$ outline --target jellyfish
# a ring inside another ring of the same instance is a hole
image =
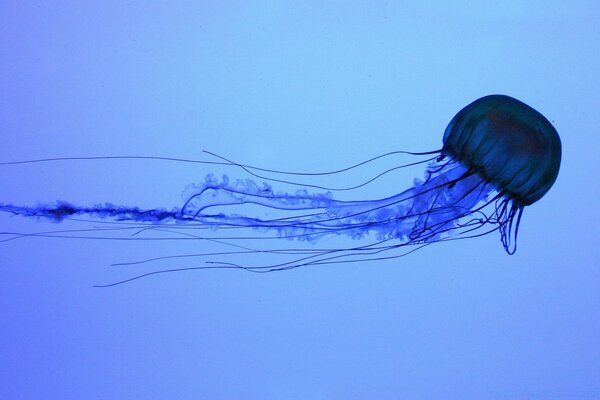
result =
[[[319,173],[287,172],[245,165],[211,153],[218,161],[200,161],[141,156],[112,158],[151,158],[165,161],[194,162],[232,166],[247,172],[253,179],[238,179],[210,174],[201,182],[190,185],[183,191],[183,202],[177,207],[147,209],[103,203],[92,205],[75,205],[66,201],[28,206],[0,203],[0,211],[18,216],[56,221],[104,221],[107,226],[35,233],[1,232],[4,242],[24,237],[107,238],[142,240],[144,234],[157,233],[224,246],[223,251],[164,256],[114,264],[120,266],[169,262],[180,257],[194,264],[181,267],[155,269],[105,286],[109,286],[161,273],[214,268],[232,268],[255,272],[272,272],[302,267],[397,258],[434,243],[478,237],[498,231],[502,245],[508,254],[515,253],[517,236],[524,208],[540,200],[556,181],[561,161],[561,142],[557,131],[543,115],[523,102],[505,95],[488,95],[472,102],[454,116],[444,131],[442,149],[420,153],[394,151],[341,170]],[[369,181],[349,188],[332,188],[296,182],[280,176],[323,175],[341,173],[395,153],[420,158],[397,168],[427,163],[423,180],[416,179],[412,187],[384,198],[365,200],[339,200],[331,193],[337,190],[349,191],[363,186],[390,171],[384,171]],[[348,237],[355,240],[356,245],[318,246],[325,238]],[[266,181],[303,186],[293,193],[277,191]],[[65,158],[7,162],[0,165],[60,161]],[[252,264],[252,255],[267,255],[266,261]],[[253,208],[252,215],[242,211]]]

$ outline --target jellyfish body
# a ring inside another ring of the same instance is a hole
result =
[[[540,199],[550,188],[557,178],[561,160],[561,142],[556,130],[544,116],[523,102],[504,95],[491,95],[479,99],[462,109],[450,122],[444,133],[442,152],[474,170],[484,179],[494,185],[496,189],[516,203],[522,206],[528,206]]]
[[[511,255],[516,249],[516,237],[523,208],[539,200],[550,188],[557,178],[561,160],[561,142],[557,131],[543,115],[523,102],[505,95],[490,95],[479,99],[465,107],[451,120],[444,133],[442,153],[450,156],[477,173],[485,182],[490,184],[498,191],[501,204],[499,211],[505,212],[505,217],[498,224],[502,242],[507,252]],[[514,236],[511,249],[511,234]]]
[[[192,257],[209,257],[208,265],[171,269],[240,268],[256,272],[265,272],[306,266],[390,258],[406,254],[381,254],[390,250],[409,249],[443,241],[483,235],[498,230],[504,247],[510,255],[516,250],[516,237],[523,209],[541,198],[556,180],[561,160],[561,143],[557,132],[547,119],[531,107],[513,98],[502,95],[491,95],[479,99],[462,109],[451,121],[445,131],[442,150],[424,153],[408,153],[434,157],[419,162],[429,162],[424,181],[416,180],[413,186],[399,193],[381,199],[348,201],[336,200],[330,191],[323,193],[311,193],[304,187],[294,193],[276,192],[268,183],[258,184],[251,179],[234,180],[224,175],[220,180],[211,174],[201,183],[189,186],[184,192],[184,204],[169,210],[118,206],[107,203],[83,207],[61,202],[51,205],[25,207],[8,204],[0,205],[0,210],[17,215],[44,218],[59,221],[76,217],[109,218],[138,234],[142,231],[177,232],[183,236],[219,243],[227,246],[230,250],[217,253],[195,253]],[[313,245],[322,238],[336,235],[369,241],[353,247],[321,248],[285,248],[281,246],[259,247],[253,244],[271,243],[270,239],[286,239]],[[268,254],[285,259],[258,265],[234,262],[225,258],[235,254]],[[229,164],[243,169],[256,177],[265,178],[258,172],[285,173],[237,164],[226,160]],[[34,234],[12,233],[16,236],[55,236],[51,233]],[[252,216],[242,212],[247,205],[258,209]],[[61,237],[70,237],[61,230]],[[75,237],[82,237],[79,229]],[[161,270],[149,274],[166,272]]]

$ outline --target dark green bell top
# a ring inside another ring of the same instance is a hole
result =
[[[476,100],[462,109],[450,122],[444,133],[442,152],[450,156],[468,168],[475,170],[481,177],[495,186],[497,190],[522,206],[530,205],[538,200],[550,189],[557,177],[561,160],[561,142],[557,131],[543,115],[525,103],[505,95],[489,95]]]

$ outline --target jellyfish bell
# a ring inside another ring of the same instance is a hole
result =
[[[505,207],[509,205],[499,224],[502,242],[507,252],[511,255],[516,249],[516,236],[523,208],[532,204],[544,196],[554,183],[558,175],[561,159],[561,142],[557,131],[543,115],[523,102],[505,95],[489,95],[476,100],[459,111],[449,123],[444,133],[442,152],[456,160],[494,186],[503,200],[501,204]],[[514,227],[513,247],[510,249],[511,236]]]
[[[444,133],[442,153],[447,154],[469,168],[476,170],[481,177],[493,184],[505,195],[521,206],[528,206],[541,199],[554,183],[558,175],[561,158],[561,142],[557,131],[543,115],[523,102],[505,95],[490,95],[479,99],[466,106],[451,120]]]
[[[499,230],[503,247],[510,255],[516,251],[516,239],[523,209],[541,198],[556,181],[561,159],[561,143],[557,132],[547,119],[525,103],[505,95],[490,95],[477,100],[460,110],[445,129],[442,149],[423,153],[394,151],[337,171],[313,173],[280,171],[242,164],[211,153],[219,161],[203,161],[141,156],[122,156],[35,160],[0,163],[4,165],[108,159],[136,159],[208,164],[240,169],[253,178],[236,179],[208,174],[204,180],[186,187],[181,205],[170,208],[142,209],[133,205],[119,206],[108,202],[89,205],[74,205],[66,201],[28,206],[0,203],[0,212],[60,222],[97,223],[102,219],[111,220],[102,228],[45,231],[41,233],[0,232],[0,241],[7,242],[19,238],[32,237],[89,238],[128,240],[156,240],[156,233],[166,240],[197,240],[197,253],[157,257],[115,264],[119,266],[161,263],[162,268],[103,286],[110,286],[161,273],[212,268],[238,268],[253,272],[272,272],[307,266],[368,261],[398,258],[433,243],[477,237]],[[416,180],[413,186],[384,198],[365,200],[337,200],[332,192],[356,190],[394,170],[428,163],[424,180]],[[420,158],[382,172],[366,182],[345,188],[330,188],[322,185],[291,181],[291,176],[305,179],[350,172],[378,159],[398,155]],[[321,239],[343,236],[357,240],[357,245],[317,246]],[[292,193],[277,191],[264,181],[291,184],[301,188]],[[172,267],[170,262],[199,260],[200,265]],[[214,252],[202,251],[202,243],[223,246],[223,250]],[[328,192],[313,193],[314,188]],[[253,261],[252,257],[262,257],[261,261]]]

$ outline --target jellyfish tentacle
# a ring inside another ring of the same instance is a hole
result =
[[[258,168],[238,163],[229,159],[208,151],[204,152],[224,161],[228,165],[239,167],[247,173],[256,178],[273,182],[282,183],[309,188],[331,191],[351,191],[365,186],[373,182],[383,176],[393,171],[431,162],[439,157],[440,150],[426,152],[418,152],[394,151],[383,154],[345,168],[340,169],[328,172],[309,173],[280,171],[271,169]],[[321,185],[310,184],[305,182],[299,182],[266,176],[251,171],[256,170],[277,174],[303,176],[316,176],[331,175],[345,172],[374,161],[394,154],[404,154],[420,156],[436,154],[436,156],[426,159],[396,166],[383,171],[368,180],[356,185],[348,187],[329,187]]]

